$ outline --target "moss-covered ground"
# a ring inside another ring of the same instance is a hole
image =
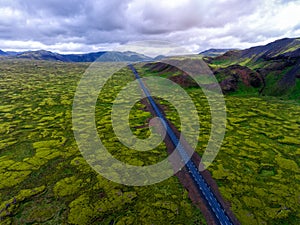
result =
[[[232,209],[242,224],[298,224],[300,220],[300,209],[299,204],[300,192],[300,161],[299,156],[300,152],[300,105],[294,102],[289,103],[281,101],[247,97],[227,97],[226,101],[228,117],[227,132],[222,146],[215,162],[209,169],[219,185],[220,190],[223,196],[231,202]]]
[[[178,224],[205,224],[203,217],[197,208],[192,205],[184,189],[175,176],[159,184],[143,187],[130,187],[111,182],[97,174],[85,161],[79,151],[73,136],[72,125],[72,102],[77,85],[88,64],[57,63],[37,61],[0,61],[0,224]],[[260,98],[256,97],[228,96],[226,100],[227,110],[227,132],[219,154],[209,170],[218,183],[220,190],[225,199],[231,202],[232,209],[242,224],[300,224],[300,170],[300,105],[296,102],[279,100],[275,98]],[[163,144],[149,152],[139,152],[126,148],[116,139],[111,125],[110,113],[113,99],[125,83],[134,79],[129,70],[124,69],[117,73],[109,82],[99,97],[96,109],[96,123],[99,135],[104,144],[115,157],[125,162],[135,165],[150,165],[163,159],[168,155]],[[201,156],[206,146],[210,132],[210,117],[208,104],[200,89],[194,88],[187,91],[196,105],[200,119],[200,133],[197,151]],[[144,126],[150,117],[149,113],[144,111],[144,106],[138,102],[130,111],[130,125],[132,132],[141,138],[149,137],[149,129]],[[170,107],[168,102],[161,100],[160,103],[166,106],[167,117],[178,127],[180,120],[174,108]]]
[[[221,193],[225,199],[231,202],[232,210],[242,224],[300,224],[300,157],[300,103],[292,100],[282,100],[272,97],[260,97],[245,93],[239,93],[235,95],[225,96],[227,119],[226,134],[219,152],[214,162],[208,169],[218,184]],[[200,133],[197,151],[201,156],[207,145],[211,129],[209,107],[208,103],[202,91],[196,88],[185,89],[192,98],[198,111],[200,126]],[[180,127],[180,120],[176,117],[177,112],[167,101],[162,102],[167,106],[165,110],[168,118],[178,127]],[[152,73],[140,67],[140,73],[150,77]]]
[[[86,162],[80,153],[73,136],[72,125],[72,103],[78,82],[89,65],[83,64],[60,63],[37,61],[0,61],[0,212],[0,224],[109,224],[205,224],[203,217],[197,208],[192,205],[186,192],[175,176],[159,184],[143,187],[130,187],[114,183],[97,174]],[[99,97],[96,109],[96,121],[99,135],[110,152],[117,158],[133,165],[149,165],[159,161],[167,156],[164,144],[149,152],[137,152],[126,148],[115,138],[111,125],[110,113],[112,101],[122,86],[133,79],[132,73],[123,69],[110,80]],[[145,139],[149,133],[149,129],[144,126],[151,114],[144,111],[142,104],[137,103],[130,112],[130,126],[134,134]]]

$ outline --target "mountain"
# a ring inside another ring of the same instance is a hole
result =
[[[138,61],[148,61],[153,59],[149,57],[142,54],[140,54],[133,52],[128,51],[126,52],[119,52],[115,51],[107,52],[99,52],[83,54],[61,54],[55,53],[48,51],[43,50],[39,50],[37,51],[29,51],[17,54],[18,53],[12,54],[4,54],[10,58],[22,59],[41,60],[57,61],[68,62],[93,62],[97,60],[98,61],[104,62],[115,61],[127,61],[131,62]]]
[[[40,50],[36,51],[28,51],[15,55],[17,56],[11,56],[19,59],[23,59],[40,60],[59,61],[65,61],[65,58],[61,55],[57,53],[55,53],[48,51],[43,50]]]
[[[7,53],[1,50],[0,51],[0,56],[6,56],[7,54]]]
[[[228,92],[255,93],[263,95],[282,96],[295,99],[300,99],[300,38],[285,38],[283,39],[277,40],[266,45],[254,47],[242,50],[231,50],[222,55],[215,57],[208,57],[204,58],[214,72],[217,77],[221,82],[221,86],[224,85],[223,90]],[[248,81],[253,79],[257,81],[260,80],[259,85],[254,86]]]
[[[226,53],[215,58],[215,60],[228,60],[233,61],[237,63],[242,63],[246,61],[249,62],[256,62],[262,60],[291,57],[300,57],[300,50],[299,52],[300,45],[300,38],[285,38],[283,39],[277,40],[273,42],[263,46],[258,46],[243,50],[235,50],[227,51]]]
[[[122,52],[113,51],[109,52],[104,53],[106,54],[101,55],[99,59],[96,60],[99,61],[105,62],[112,61],[117,62],[126,61],[130,62],[141,61],[148,61],[152,60],[152,58],[141,54],[129,51],[125,52]]]
[[[6,52],[1,50],[0,51],[0,56],[15,56],[21,53],[21,52],[7,51]]]
[[[217,56],[222,55],[228,51],[233,50],[235,49],[217,49],[211,48],[213,49],[209,49],[204,51],[198,54],[200,55],[208,57],[213,57]]]
[[[159,60],[161,60],[167,57],[163,55],[159,55],[157,56],[153,59],[154,61]]]
[[[106,53],[107,52],[98,52],[94,53],[80,54],[75,54],[61,55],[64,57],[64,61],[69,62],[93,62],[98,59],[98,58]]]
[[[8,56],[15,56],[22,53],[22,52],[8,51],[4,53],[7,53]]]
[[[287,38],[278,40],[263,46],[259,46],[241,50],[230,50],[226,49],[222,50],[213,49],[205,51],[204,54],[215,56],[204,56],[203,58],[213,72],[217,79],[224,94],[245,95],[258,96],[256,95],[275,96],[282,98],[300,100],[300,38]],[[144,65],[149,70],[166,77],[186,88],[191,88],[197,85],[188,75],[174,67],[160,62],[152,62]],[[224,54],[217,56],[214,55],[221,52],[225,50]]]

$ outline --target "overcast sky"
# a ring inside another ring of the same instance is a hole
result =
[[[266,43],[284,37],[300,37],[300,0],[293,1],[289,0],[0,0],[0,50],[15,50],[19,51],[43,49],[62,53],[71,52],[86,52],[106,50],[112,50],[129,42],[149,40],[162,41],[168,41],[184,47],[195,53],[210,48],[245,48]]]

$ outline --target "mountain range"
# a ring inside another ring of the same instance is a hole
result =
[[[265,45],[253,47],[244,50],[228,49],[210,49],[200,53],[200,54],[211,69],[220,83],[221,88],[225,94],[229,93],[256,94],[261,95],[284,96],[294,99],[300,99],[300,38],[284,38]],[[5,52],[0,50],[0,59],[25,59],[44,60],[68,62],[92,62],[96,60],[105,62],[108,61],[127,61],[131,62],[140,61],[153,61],[162,59],[165,56],[160,56],[153,58],[138,53],[127,51],[128,52],[107,51],[83,54],[59,54],[44,50],[23,52],[19,53],[13,52]],[[176,69],[162,63],[148,63],[147,67],[156,72],[170,74],[170,79],[177,81],[187,87],[195,85],[192,80],[186,80],[187,76],[183,76],[184,72],[178,74]]]
[[[14,52],[5,52],[0,50],[0,57],[4,58],[19,59],[43,60],[55,61],[70,62],[89,62],[100,61],[104,62],[111,61],[127,61],[131,62],[140,61],[146,61],[153,60],[152,58],[138,53],[127,51],[128,52],[109,51],[105,51],[92,53],[82,54],[61,54],[43,50],[22,52],[18,53]]]

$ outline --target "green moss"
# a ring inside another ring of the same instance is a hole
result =
[[[5,218],[4,221],[7,220],[6,218],[16,213],[21,202],[25,201],[24,200],[41,193],[45,190],[46,187],[44,186],[40,186],[42,187],[39,187],[31,189],[24,189],[20,191],[17,195],[10,199],[1,203],[0,206],[0,223],[2,218]]]
[[[32,165],[25,162],[17,162],[15,163],[8,168],[8,170],[17,171],[27,171],[25,170],[29,171],[34,169],[34,167]]]
[[[2,156],[4,157],[0,157],[0,163],[1,161],[0,168],[0,173],[3,172],[5,172],[7,168],[8,168],[16,162],[12,160],[8,157],[6,156]]]
[[[80,172],[85,173],[89,173],[93,172],[93,169],[91,167],[86,161],[83,157],[78,157],[74,158],[71,162],[71,165],[77,167]]]
[[[236,215],[238,218],[240,223],[243,224],[259,225],[254,215],[250,212],[248,210],[242,209],[243,210],[239,210],[236,214]]]
[[[19,201],[23,201],[26,197],[27,198],[34,196],[43,192],[46,188],[46,186],[41,186],[39,187],[38,187],[30,189],[24,189],[20,191],[16,198],[18,202]]]
[[[37,149],[40,148],[52,148],[59,147],[61,144],[62,143],[58,140],[50,140],[48,141],[41,141],[33,143],[33,147]]]
[[[232,124],[236,124],[241,123],[247,121],[247,119],[245,118],[228,118],[229,122]]]
[[[6,218],[2,220],[1,218],[0,223],[2,225],[11,225],[12,223],[12,218],[8,217],[6,217]]]
[[[5,112],[10,112],[16,108],[16,106],[12,105],[0,105],[0,112],[7,113]]]
[[[204,224],[202,215],[192,204],[187,197],[187,193],[177,179],[173,177],[161,183],[145,187],[129,187],[111,182],[96,174],[81,156],[73,136],[72,123],[72,102],[77,84],[87,65],[41,62],[5,62],[0,60],[1,74],[5,78],[0,80],[1,90],[0,106],[4,106],[4,112],[0,111],[0,171],[1,183],[7,183],[16,175],[17,185],[1,189],[0,198],[2,207],[16,199],[18,203],[8,207],[10,216],[3,217],[1,223],[7,220],[14,224],[24,224],[25,220],[32,224],[109,224],[113,222],[120,224]],[[218,155],[213,164],[208,168],[220,186],[221,193],[231,204],[233,210],[242,224],[297,224],[300,218],[298,201],[299,179],[299,146],[295,140],[289,140],[284,137],[299,137],[299,118],[300,106],[295,102],[281,101],[275,98],[252,98],[250,94],[246,97],[236,96],[227,96],[226,101],[228,116],[227,132]],[[125,148],[114,135],[110,115],[112,103],[123,84],[133,80],[132,73],[125,69],[114,76],[100,94],[97,103],[95,116],[99,136],[109,151],[119,160],[140,165],[154,164],[167,157],[166,150],[163,144],[151,151],[142,153]],[[209,104],[200,89],[192,88],[187,90],[197,107],[201,128],[197,152],[202,155],[209,139],[211,118]],[[149,135],[147,120],[149,115],[138,102],[130,112],[130,125],[134,133],[143,139]],[[165,106],[167,115],[175,125],[179,126],[180,119],[167,101],[160,101]],[[96,155],[93,159],[106,165],[106,160],[100,155]],[[32,192],[33,188],[44,186],[41,192]],[[298,89],[289,93],[296,98]],[[21,172],[27,172],[32,174],[23,176]],[[38,222],[38,217],[42,217],[44,222]],[[24,88],[19,88],[20,82]],[[51,210],[51,204],[55,210]]]
[[[264,176],[274,176],[275,174],[274,170],[270,169],[269,170],[265,169],[262,169],[260,172],[261,175]]]
[[[284,158],[280,157],[282,156],[277,155],[275,159],[278,164],[279,167],[285,169],[290,170],[295,172],[299,172],[299,168],[296,162],[292,160]]]
[[[137,195],[135,192],[131,191],[127,192],[123,192],[120,190],[115,190],[112,192],[110,192],[109,198],[108,200],[110,203],[109,207],[107,208],[108,210],[114,208],[120,209],[123,208],[124,205],[132,203],[137,196]],[[106,208],[108,204],[107,203],[105,207],[102,201],[95,206],[100,207],[104,207]]]
[[[42,158],[34,156],[34,157],[29,158],[25,158],[23,161],[31,165],[32,165],[34,170],[38,170],[41,166],[45,165],[48,161],[47,159]]]
[[[47,116],[46,117],[42,117],[40,121],[39,119],[39,122],[51,121],[55,120],[55,117]]]
[[[0,189],[5,188],[13,187],[14,186],[21,183],[22,182],[26,179],[29,174],[31,174],[31,171],[7,171],[0,174],[0,176],[1,183],[0,184]]]
[[[284,137],[283,139],[279,139],[278,141],[279,143],[288,144],[300,145],[300,138],[298,137],[284,136]]]
[[[0,150],[5,149],[17,143],[18,141],[12,138],[8,138],[8,139],[1,140],[0,143]]]
[[[263,206],[263,204],[259,199],[251,197],[244,196],[243,198],[242,196],[242,199],[247,207],[252,208],[259,208]]]
[[[267,137],[271,139],[277,139],[282,136],[281,135],[280,133],[273,132],[261,131],[259,131]]]
[[[297,224],[298,217],[295,212],[300,210],[295,200],[297,195],[295,191],[298,187],[296,177],[299,172],[297,153],[298,146],[295,142],[298,138],[293,138],[283,143],[287,132],[291,138],[300,136],[297,119],[293,120],[290,118],[298,118],[299,107],[297,104],[267,99],[260,99],[228,97],[226,99],[229,121],[232,127],[227,126],[227,132],[221,148],[216,160],[209,169],[212,173],[218,184],[221,185],[220,190],[223,196],[231,202],[232,208],[239,221],[243,224],[261,224],[274,223],[283,216],[287,220],[289,224]],[[293,208],[294,211],[282,209],[284,205],[288,208]],[[245,119],[238,124],[235,118]],[[251,112],[252,116],[247,116],[248,112]]]
[[[74,176],[72,177],[68,177],[63,179],[56,183],[54,187],[54,191],[55,195],[59,197],[63,197],[69,195],[73,195],[79,192],[79,191],[84,185],[83,181],[82,179],[78,179]]]
[[[38,105],[43,106],[53,106],[57,105],[57,103],[54,99],[50,97],[51,98],[46,98]]]
[[[34,157],[37,158],[45,159],[50,160],[55,158],[61,155],[62,155],[62,153],[56,149],[40,148],[36,150],[36,153]]]
[[[227,177],[228,176],[228,172],[223,168],[223,165],[218,165],[218,169],[213,171],[213,177],[217,179],[223,179]]]
[[[0,134],[5,134],[9,133],[10,127],[11,126],[10,123],[6,122],[7,123],[0,123]]]
[[[91,223],[90,222],[94,216],[94,211],[90,204],[90,200],[88,196],[85,193],[78,198],[71,202],[69,206],[70,207],[70,211],[68,215],[68,221],[70,224],[81,225],[88,225]]]
[[[128,225],[135,224],[135,217],[133,216],[127,216],[123,217],[117,221],[116,225]]]
[[[27,213],[23,215],[24,221],[27,223],[42,223],[48,221],[54,217],[58,210],[59,210],[57,206],[50,204],[38,204],[32,203],[29,205],[27,205],[27,210],[23,210]]]

